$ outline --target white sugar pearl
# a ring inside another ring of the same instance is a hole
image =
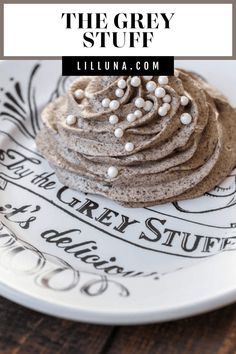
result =
[[[121,89],[122,89],[126,88],[126,84],[127,85],[125,80],[124,79],[120,79],[117,84],[117,86]]]
[[[140,86],[141,82],[141,79],[137,76],[135,76],[131,78],[131,86],[136,87]]]
[[[109,108],[112,110],[117,110],[118,109],[120,105],[119,101],[115,100],[112,100],[109,105]]]
[[[180,98],[180,102],[182,106],[184,106],[188,105],[189,101],[188,97],[184,96],[181,96]]]
[[[77,89],[74,93],[74,95],[76,98],[80,100],[84,98],[84,91],[81,89]]]
[[[128,122],[132,123],[133,122],[137,119],[136,118],[135,114],[131,113],[129,114],[128,114],[126,118]]]
[[[151,92],[155,91],[157,85],[156,84],[154,81],[149,81],[148,83],[147,81],[146,88],[149,92]]]
[[[155,92],[155,96],[159,98],[163,98],[165,96],[166,92],[164,88],[161,87],[157,87],[159,88],[156,88]]]
[[[104,98],[102,101],[102,105],[104,108],[108,108],[110,103],[111,102],[109,98]]]
[[[66,119],[66,124],[70,126],[75,124],[77,120],[77,118],[73,115],[68,115]]]
[[[114,132],[114,134],[117,138],[121,138],[123,135],[124,134],[123,129],[119,128],[116,128]]]
[[[188,113],[184,113],[180,116],[180,120],[183,125],[187,125],[191,123],[192,121],[192,116]]]
[[[147,110],[147,112],[152,110],[153,104],[151,101],[147,100],[148,101],[145,101],[144,107],[143,107],[146,112]]]
[[[161,116],[166,116],[167,114],[167,109],[165,107],[161,106],[158,110],[158,114]]]
[[[128,152],[130,152],[134,150],[134,144],[131,142],[127,142],[125,145],[125,150]]]
[[[152,80],[153,76],[143,76],[143,78],[145,81],[149,81]]]
[[[165,108],[166,108],[167,111],[169,111],[171,107],[169,103],[165,103],[161,106]]]
[[[142,116],[142,111],[138,110],[135,110],[134,114],[137,118],[141,118]]]
[[[116,89],[115,93],[116,97],[120,98],[123,97],[124,93],[123,89],[117,88],[119,89]]]
[[[177,77],[179,76],[179,71],[178,70],[174,70],[174,76]]]
[[[109,120],[110,124],[114,124],[118,123],[119,118],[118,117],[117,115],[111,115],[109,118]]]
[[[164,99],[162,99],[164,103],[170,103],[171,101],[171,96],[168,94],[167,94],[162,98]]]
[[[118,169],[116,167],[112,166],[110,166],[107,171],[107,174],[109,178],[113,178],[117,177],[118,173]]]
[[[144,107],[145,101],[143,98],[140,97],[135,100],[135,105],[137,108],[141,108]]]
[[[168,81],[168,77],[166,76],[159,76],[158,81],[159,84],[162,85],[167,85],[169,80]]]

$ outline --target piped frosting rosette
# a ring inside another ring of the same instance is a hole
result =
[[[199,196],[213,188],[223,180],[236,164],[236,113],[224,96],[210,86],[199,76],[183,70],[175,70],[175,76],[149,76],[119,77],[115,76],[81,77],[73,82],[65,96],[59,98],[49,104],[42,113],[43,127],[37,138],[37,146],[55,171],[60,181],[65,185],[77,190],[104,195],[123,205],[134,207],[147,206]]]

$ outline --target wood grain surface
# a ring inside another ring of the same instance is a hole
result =
[[[150,354],[154,353],[161,354],[236,354],[236,304],[211,313],[179,321],[141,326],[116,327],[85,324],[53,318],[27,309],[0,297],[0,354],[58,354]]]

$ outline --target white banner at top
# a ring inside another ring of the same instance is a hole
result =
[[[121,56],[185,56],[189,57],[210,56],[232,56],[232,4],[89,4],[4,4],[4,56],[79,56],[83,55],[90,56],[104,56],[108,55]]]

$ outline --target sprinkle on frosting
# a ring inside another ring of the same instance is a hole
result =
[[[164,108],[168,111],[169,111],[171,107],[169,103],[165,103],[161,106]]]
[[[136,87],[140,86],[141,82],[141,79],[137,76],[133,76],[135,77],[132,77],[131,81],[131,85],[134,87]]]
[[[127,142],[125,145],[125,150],[128,152],[132,152],[134,149],[134,144],[131,142]]]
[[[168,77],[166,76],[159,76],[158,81],[159,84],[162,85],[167,85],[169,80],[168,81]]]
[[[116,97],[120,98],[123,97],[124,93],[124,90],[119,88],[117,88],[115,92]]]
[[[152,80],[153,76],[143,76],[143,78],[145,81],[149,81]]]
[[[160,87],[156,88],[155,92],[155,96],[159,98],[163,98],[166,94],[166,92],[164,88]]]
[[[84,98],[84,91],[82,89],[77,89],[74,93],[74,97],[75,95],[76,99],[81,100]]]
[[[159,106],[158,113],[161,117],[162,117],[166,116],[168,111],[166,107],[162,106],[160,108]]]
[[[192,116],[188,113],[184,113],[180,116],[180,120],[183,125],[189,125],[192,121]]]
[[[155,90],[157,86],[156,82],[152,81],[148,81],[146,85],[146,87],[147,91],[151,92],[155,91]]]
[[[136,115],[133,113],[129,113],[126,118],[128,122],[132,123],[133,122],[136,120]]]
[[[183,96],[180,97],[180,102],[182,106],[184,106],[188,105],[189,101],[188,97],[187,97],[183,95]]]
[[[124,132],[122,128],[116,128],[114,132],[115,137],[120,138],[123,136]]]
[[[145,100],[141,97],[140,97],[136,99],[135,102],[135,106],[138,108],[143,108],[145,104]]]
[[[71,126],[75,124],[77,120],[77,118],[73,115],[68,115],[66,118],[66,124],[69,126]]]
[[[141,110],[135,110],[134,113],[135,117],[139,118],[143,117],[141,116],[143,115]]]
[[[171,96],[168,94],[167,94],[162,98],[164,99],[162,99],[164,103],[170,103],[171,101]]]
[[[107,171],[107,173],[108,177],[112,179],[117,177],[118,175],[118,171],[117,167],[113,166],[110,166]]]
[[[148,112],[152,110],[153,105],[152,101],[148,100],[146,101],[145,102],[143,109]]]
[[[104,98],[102,101],[102,105],[104,108],[108,108],[110,104],[110,99],[108,98]]]
[[[118,116],[116,115],[111,115],[109,118],[109,122],[114,125],[115,124],[117,124],[119,120]]]
[[[117,84],[118,88],[123,89],[125,89],[127,85],[125,80],[124,79],[120,79]]]
[[[179,72],[176,68],[174,71],[174,75],[175,77],[179,77]]]
[[[119,108],[120,104],[118,100],[112,100],[111,102],[110,100],[109,107],[111,110],[117,110]]]

